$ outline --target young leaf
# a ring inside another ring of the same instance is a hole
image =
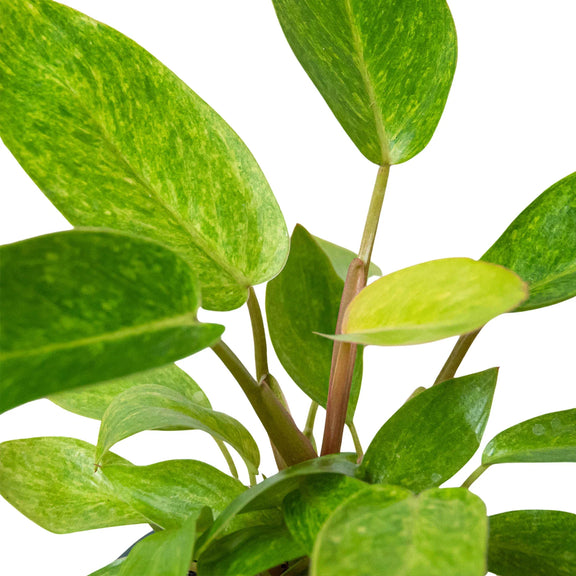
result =
[[[87,417],[101,420],[110,403],[118,396],[127,390],[138,386],[152,384],[166,386],[180,393],[191,401],[205,408],[211,408],[210,402],[198,385],[188,374],[173,364],[165,366],[122,378],[55,394],[50,396],[50,400],[59,406],[74,413]]]
[[[502,267],[465,258],[452,258],[427,262],[395,272],[376,281],[360,292],[349,306],[343,324],[343,334],[332,338],[366,345],[371,344],[387,346],[417,344],[433,341],[470,332],[479,328],[496,316],[514,309],[527,297],[526,286],[518,276]]]
[[[434,489],[415,496],[400,488],[380,485],[351,498],[338,508],[320,531],[312,557],[311,576],[333,576],[336,561],[339,573],[360,576],[372,576],[376,573],[394,576],[484,576],[486,569],[487,520],[484,505],[480,499],[465,489]]]
[[[252,474],[257,474],[260,461],[258,448],[253,438],[243,425],[228,415],[212,410],[191,402],[181,394],[168,387],[149,384],[130,389],[115,398],[106,411],[103,417],[97,444],[96,461],[100,462],[105,453],[116,443],[133,435],[146,430],[172,429],[183,430],[192,429],[205,431],[217,439],[228,443],[235,448],[244,460]]]
[[[58,209],[74,226],[94,226],[130,231],[163,243],[180,253],[198,275],[203,288],[203,304],[206,308],[224,310],[238,307],[247,299],[247,287],[269,280],[281,270],[288,251],[288,237],[283,217],[263,174],[245,145],[227,124],[183,82],[145,50],[120,33],[76,11],[51,0],[4,0],[0,5],[0,135],[17,160]]]
[[[486,371],[447,381],[426,390],[414,397],[398,410],[378,432],[367,450],[358,472],[359,477],[371,483],[399,484],[417,492],[440,485],[451,477],[466,464],[478,449],[487,423],[497,379],[498,369],[491,369]]]
[[[119,576],[163,576],[184,576],[188,571],[192,563],[197,534],[200,513],[194,513],[179,529],[167,530],[153,534],[142,540],[131,550],[126,560],[121,565]]]
[[[499,463],[559,462],[576,462],[576,408],[535,417],[505,430],[492,439],[486,447],[483,454],[482,463],[486,466]]]
[[[233,533],[215,542],[198,560],[198,572],[204,576],[253,576],[274,567],[298,558],[304,555],[304,550],[293,538],[285,526],[254,526]]]
[[[368,159],[378,164],[394,164],[406,161],[422,150],[430,140],[442,114],[446,102],[456,66],[457,44],[455,27],[446,0],[422,0],[418,2],[402,0],[273,0],[279,20],[289,43],[298,59],[351,139]]]
[[[481,259],[502,265],[514,271],[528,283],[530,291],[530,298],[514,311],[521,311],[535,309],[561,302],[576,295],[576,173],[573,173],[552,186],[539,196],[514,220],[503,234]]]
[[[144,523],[148,520],[117,496],[112,485],[100,470],[94,472],[94,453],[95,447],[79,440],[68,438],[51,437],[9,441],[0,445],[0,494],[13,506],[35,523],[52,532],[61,534],[106,527]],[[109,452],[103,460],[103,465],[131,466],[127,461]]]
[[[489,529],[488,570],[499,576],[573,576],[576,572],[576,515],[565,512],[542,510],[524,510],[500,514],[489,517]]]
[[[334,262],[319,241],[298,224],[293,232],[289,257],[286,265],[280,275],[268,284],[266,295],[266,312],[272,343],[281,363],[296,384],[310,397],[321,406],[326,407],[332,359],[333,343],[317,334],[335,332],[344,282],[336,271]],[[362,349],[358,349],[348,409],[348,421],[353,418],[359,394],[362,376]],[[337,253],[337,266],[341,267],[346,255],[341,254],[343,249],[336,247],[331,254]],[[355,255],[351,253],[348,266]]]
[[[196,279],[190,267],[172,251],[144,239],[113,231],[73,230],[30,239],[0,248],[0,373],[0,413],[24,403],[58,391],[99,382],[150,369],[190,355],[216,342],[224,330],[222,326],[200,323],[195,319],[200,297]]]

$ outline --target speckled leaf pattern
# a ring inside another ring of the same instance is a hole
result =
[[[95,447],[85,442],[70,438],[51,437],[8,441],[0,445],[0,494],[13,506],[35,523],[52,532],[62,534],[107,527],[145,523],[147,519],[116,495],[113,487],[100,469],[95,472],[94,459]],[[127,461],[109,452],[103,460],[103,465],[130,466]]]
[[[485,507],[480,499],[465,489],[433,489],[416,496],[398,487],[383,486],[362,492],[348,500],[336,510],[319,534],[312,557],[311,576],[334,576],[334,563],[337,559],[339,573],[360,576],[481,576],[486,574],[487,521]]]
[[[285,526],[254,526],[233,533],[215,542],[212,548],[200,557],[198,561],[198,573],[204,576],[253,576],[274,567],[303,556],[305,552],[302,547],[293,538]]]
[[[576,462],[576,408],[542,415],[516,425],[502,432],[490,441],[484,450],[482,462],[485,466],[500,463],[529,462]]]
[[[334,338],[344,341],[387,346],[425,343],[473,331],[481,327],[494,317],[514,309],[527,298],[527,287],[516,274],[500,266],[463,258],[451,258],[422,263],[387,275],[371,284],[359,293],[349,306],[343,324],[343,334]]]
[[[185,576],[190,568],[193,558],[197,534],[197,525],[200,514],[196,512],[180,528],[158,532],[147,537],[136,544],[120,567],[119,576],[179,576]]]
[[[152,384],[166,386],[178,392],[193,402],[206,408],[211,408],[210,402],[198,385],[188,374],[175,365],[171,364],[123,378],[96,384],[52,395],[49,399],[59,406],[74,413],[87,417],[101,420],[104,413],[112,401],[119,395],[127,390],[138,386]]]
[[[412,158],[427,145],[435,130],[445,106],[456,66],[457,44],[455,27],[446,0],[272,0],[283,30],[294,53],[351,139],[368,159],[377,164],[396,164]]]
[[[199,512],[206,506],[212,509],[216,515],[223,511],[230,503],[246,489],[241,483],[206,463],[192,460],[172,460],[145,466],[119,466],[107,465],[102,468],[105,476],[113,487],[116,494],[156,525],[164,529],[178,528],[194,513]]]
[[[498,576],[572,576],[576,573],[576,515],[566,512],[543,510],[523,510],[504,513],[489,517],[490,534],[489,541],[488,570]]]
[[[175,253],[158,244],[120,232],[97,230],[73,230],[30,239],[0,248],[0,374],[0,412],[56,392],[124,376],[160,366],[192,354],[218,341],[224,329],[219,325],[197,323],[196,317],[200,296],[197,280],[190,266]]]
[[[221,310],[236,308],[247,299],[247,287],[271,279],[280,271],[289,250],[286,226],[273,194],[254,158],[231,128],[202,100],[176,76],[140,46],[122,34],[78,12],[50,0],[3,0],[0,4],[0,134],[5,144],[40,188],[72,224],[127,230],[161,242],[178,251],[197,273],[203,286],[203,307]]]
[[[498,373],[497,368],[447,381],[422,392],[403,405],[379,431],[369,446],[358,472],[359,477],[369,482],[401,485],[417,492],[440,485],[450,478],[468,462],[478,449],[488,420]]]
[[[108,450],[118,442],[142,431],[166,429],[186,430],[191,429],[204,431],[218,440],[226,442],[236,449],[246,463],[251,473],[257,474],[260,461],[260,456],[257,444],[243,425],[232,417],[194,403],[178,392],[165,386],[149,384],[129,389],[114,399],[103,416],[97,444],[96,461],[99,462]]]
[[[204,534],[199,544],[199,553],[204,552],[215,541],[223,535],[237,516],[255,510],[263,510],[280,507],[285,496],[298,488],[303,479],[311,476],[320,475],[327,477],[338,475],[354,476],[357,467],[355,463],[356,454],[337,454],[310,460],[283,470],[246,491],[233,501],[216,520],[208,532]]]
[[[266,312],[271,339],[277,355],[283,366],[294,381],[307,395],[326,408],[332,359],[333,343],[317,334],[335,332],[344,283],[340,275],[343,268],[348,266],[355,255],[333,245],[326,252],[324,243],[320,242],[299,224],[292,234],[290,253],[287,263],[280,275],[268,284],[266,295]],[[363,350],[359,348],[355,367],[348,410],[348,420],[353,418],[361,386]]]
[[[530,290],[530,298],[515,311],[531,310],[558,303],[576,296],[576,173],[573,173],[552,186],[539,196],[515,219],[504,233],[481,259],[500,264],[514,271],[528,283]]]

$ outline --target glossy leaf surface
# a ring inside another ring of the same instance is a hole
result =
[[[451,258],[422,263],[387,275],[371,284],[359,293],[349,306],[343,325],[343,334],[335,339],[362,344],[389,345],[403,345],[424,343],[470,332],[479,328],[496,316],[514,309],[527,297],[526,286],[517,275],[499,266],[463,258]]]
[[[130,231],[163,243],[180,253],[198,275],[203,288],[203,306],[212,309],[230,309],[240,306],[247,298],[247,287],[270,279],[280,271],[288,251],[288,237],[282,215],[266,181],[252,155],[231,128],[181,80],[136,43],[120,33],[72,9],[50,0],[4,0],[0,5],[0,136],[19,162],[57,208],[74,226],[95,226]]]
[[[103,417],[98,440],[96,459],[99,462],[105,453],[116,443],[133,435],[146,430],[171,429],[184,430],[188,429],[201,430],[220,440],[228,443],[236,449],[245,461],[251,472],[256,475],[260,461],[258,448],[253,438],[243,425],[228,415],[212,410],[191,402],[181,394],[168,387],[150,384],[127,390],[113,400]]]
[[[528,283],[530,290],[530,298],[515,310],[518,311],[536,309],[563,301],[576,295],[576,173],[573,173],[552,186],[539,196],[514,220],[503,234],[481,259],[500,264],[514,271]]]
[[[69,438],[51,437],[9,441],[0,445],[0,494],[13,506],[35,523],[52,532],[61,534],[106,527],[144,523],[147,519],[117,496],[110,482],[99,469],[95,473],[94,462],[95,447],[82,441]],[[109,452],[104,458],[103,465],[130,465],[127,461]]]
[[[147,370],[190,355],[216,342],[224,330],[220,325],[198,323],[195,316],[201,299],[192,269],[175,253],[147,240],[111,231],[74,230],[31,239],[0,247],[0,373],[0,412],[55,392]]]
[[[126,377],[52,395],[49,399],[59,406],[74,413],[91,418],[101,420],[110,403],[118,396],[127,390],[138,386],[152,384],[166,386],[178,392],[193,402],[207,408],[211,408],[210,402],[198,385],[188,374],[175,365],[172,364]]]
[[[358,471],[358,476],[369,482],[401,485],[417,492],[440,485],[450,478],[468,462],[478,449],[488,420],[498,373],[497,368],[447,381],[422,392],[407,402],[386,422],[373,439]]]
[[[335,332],[344,282],[337,272],[332,260],[317,239],[299,224],[292,235],[289,259],[281,274],[268,284],[266,295],[266,312],[271,339],[275,350],[283,366],[291,377],[305,393],[320,405],[326,408],[332,359],[333,343],[317,334]],[[348,420],[353,417],[359,394],[362,376],[362,349],[358,353],[352,384],[348,413]],[[339,269],[347,256],[337,247],[330,250],[332,254],[337,253],[336,259]],[[350,252],[349,265],[355,255]]]
[[[336,558],[340,573],[358,576],[372,576],[376,573],[393,576],[485,576],[486,570],[487,519],[483,502],[465,489],[434,489],[415,496],[398,487],[382,486],[362,492],[348,500],[337,509],[321,530],[312,557],[311,576],[333,576]]]
[[[422,150],[430,140],[445,106],[455,69],[457,53],[456,33],[449,9],[445,0],[272,0],[286,37],[296,56],[349,136],[368,159],[378,164],[395,164],[408,160]]]
[[[484,451],[482,462],[486,465],[501,463],[528,462],[576,462],[576,408],[542,415],[521,423],[502,432],[492,439],[486,447]]]
[[[576,573],[576,515],[565,512],[542,510],[523,510],[495,515],[489,518],[490,534],[489,542],[488,569],[498,576],[572,576]]]
[[[90,576],[118,576],[120,573],[121,565],[125,562],[125,558],[121,558],[89,575]]]

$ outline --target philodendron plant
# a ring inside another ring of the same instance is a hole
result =
[[[290,237],[276,199],[252,154],[225,121],[166,67],[133,41],[103,24],[52,0],[0,0],[0,136],[24,169],[75,228],[1,247],[0,413],[45,396],[66,410],[102,421],[95,446],[73,438],[49,437],[9,441],[0,445],[0,495],[29,518],[51,532],[64,533],[130,524],[149,524],[154,532],[93,576],[252,576],[259,575],[482,576],[489,571],[502,576],[568,576],[576,574],[576,516],[565,512],[528,509],[487,517],[485,505],[469,488],[492,465],[514,462],[576,462],[576,409],[543,415],[503,431],[488,443],[473,474],[458,489],[441,487],[477,453],[486,426],[498,375],[497,368],[455,377],[462,359],[484,325],[497,315],[546,307],[576,296],[576,173],[554,184],[528,205],[480,259],[450,258],[422,263],[384,276],[370,261],[390,167],[415,157],[428,144],[442,115],[456,68],[457,46],[454,23],[445,0],[272,0],[289,45],[346,132],[362,153],[379,168],[359,250],[356,254],[297,226]],[[420,387],[380,429],[363,455],[354,427],[354,414],[361,387],[363,347],[421,344],[459,335],[459,340],[431,388]],[[236,418],[213,410],[204,390],[173,362],[210,347],[238,382],[268,434],[279,472],[266,478],[259,473],[260,451],[249,431]],[[111,451],[116,443],[145,430],[201,430],[212,436],[229,465],[229,474],[196,460],[175,460],[137,467]],[[224,327],[198,321],[199,308],[226,312],[246,304],[250,313],[256,370],[248,369],[225,342]],[[268,370],[267,329],[253,286],[268,282],[265,307],[269,336],[281,364],[312,401],[305,429],[297,427],[278,382]],[[316,445],[312,431],[318,407],[327,409],[324,436]],[[356,453],[340,453],[344,427],[356,438]],[[249,487],[240,482],[230,448],[245,462]]]

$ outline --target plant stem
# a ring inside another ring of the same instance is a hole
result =
[[[285,462],[289,466],[318,457],[309,441],[298,428],[291,416],[274,394],[265,381],[256,382],[243,364],[230,348],[221,339],[217,344],[213,345],[212,349],[239,383],[267,432],[272,442],[279,452]]]
[[[454,377],[461,363],[472,344],[480,332],[482,328],[477,330],[460,336],[455,346],[435,381],[433,385],[437,385]]]
[[[215,440],[222,453],[226,461],[228,466],[231,473],[234,478],[239,479],[239,477],[237,469],[233,459],[229,451],[224,442],[220,440]]]
[[[317,402],[312,401],[309,410],[303,434],[310,440],[311,444],[315,447],[314,428],[315,421],[319,405]]]
[[[254,342],[254,347],[257,382],[267,377],[269,373],[267,357],[267,347],[266,336],[261,309],[253,287],[249,287],[249,295],[247,303],[252,327]]]
[[[332,365],[327,406],[326,422],[322,447],[322,455],[340,452],[342,439],[344,429],[353,373],[357,350],[357,346],[349,343],[335,341],[333,348]],[[336,334],[340,334],[346,311],[351,301],[366,285],[368,271],[389,175],[390,166],[386,165],[379,168],[367,216],[358,257],[353,260],[349,267],[341,300],[336,330]]]
[[[361,461],[364,455],[363,449],[360,440],[357,430],[353,421],[349,421],[348,425],[354,444],[356,453],[358,457],[358,462],[362,462]]]
[[[470,489],[472,485],[489,467],[489,465],[481,465],[468,477],[462,485],[463,489],[464,488]]]

